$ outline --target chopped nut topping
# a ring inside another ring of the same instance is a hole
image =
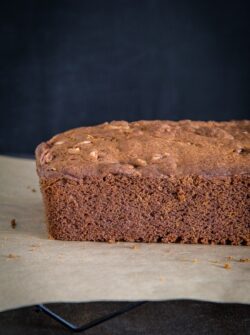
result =
[[[169,153],[165,153],[161,154],[158,153],[153,155],[151,160],[154,161],[156,161],[164,158],[169,156],[170,154]]]
[[[94,151],[91,151],[89,155],[93,158],[97,159],[98,157],[98,151],[96,150],[92,150]]]
[[[86,141],[79,142],[78,145],[89,144],[93,143],[92,142],[88,140],[84,140]]]
[[[136,159],[132,159],[132,163],[134,166],[143,167],[141,166],[146,166],[147,164],[148,163],[144,160],[139,158],[134,158]]]
[[[74,148],[69,148],[68,151],[70,154],[76,154],[80,152],[80,148],[78,147]]]
[[[161,159],[163,156],[160,154],[155,154],[152,158],[153,161]]]
[[[6,258],[9,259],[14,259],[21,258],[19,257],[21,256],[17,255],[11,253],[7,255]]]
[[[64,141],[58,141],[53,144],[55,145],[60,145],[64,143]]]
[[[43,151],[40,157],[40,162],[42,165],[48,163],[52,160],[53,160],[53,156],[51,152],[50,153],[49,149],[47,149]]]
[[[130,129],[130,127],[127,121],[112,121],[109,125],[108,123],[108,127],[114,129],[119,129],[126,130]]]
[[[125,130],[131,129],[127,126],[123,126],[109,125],[110,128],[115,129],[122,130],[120,129]]]

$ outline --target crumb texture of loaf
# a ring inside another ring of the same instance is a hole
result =
[[[49,233],[52,238],[63,240],[113,241],[161,242],[250,245],[250,199],[249,195],[250,177],[250,121],[204,122],[184,120],[179,122],[169,121],[141,121],[129,123],[125,121],[115,121],[91,127],[84,127],[71,130],[55,136],[50,140],[39,145],[36,150],[37,169],[45,206]]]

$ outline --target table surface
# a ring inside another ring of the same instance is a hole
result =
[[[219,335],[230,335],[236,334],[245,335],[250,334],[250,305],[232,304],[223,304],[182,300],[180,301],[150,302],[131,311],[86,331],[84,334],[92,335],[96,334],[109,335],[127,334],[132,335],[142,334],[159,335],[163,334],[172,335],[176,334],[189,335],[204,335],[208,334]],[[29,307],[0,313],[0,335],[20,334],[31,335],[40,335],[44,334],[57,335],[70,334],[70,332],[41,312],[36,313],[35,307]],[[69,304],[58,304],[50,305],[50,308],[72,322],[82,324],[121,308],[126,303],[110,302],[102,303]]]

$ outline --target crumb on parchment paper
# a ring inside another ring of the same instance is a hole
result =
[[[28,185],[27,188],[28,189],[32,191],[32,192],[36,192],[36,189],[35,188]]]
[[[236,259],[236,258],[232,256],[229,256],[225,258],[230,261],[234,261],[243,263],[246,262],[250,262],[250,258],[242,258]]]
[[[12,218],[10,222],[12,229],[15,229],[17,225],[16,221],[13,217],[13,220]]]
[[[37,248],[41,246],[41,243],[37,243],[39,244],[31,244],[32,249],[33,248]]]
[[[135,250],[139,250],[139,246],[138,245],[134,245],[130,247],[132,248],[131,249]]]
[[[193,264],[199,263],[199,259],[195,258],[191,259],[189,258],[180,258],[179,261],[184,262],[188,262],[195,263]]]
[[[39,249],[41,245],[40,243],[38,244],[31,244],[29,251],[34,251]]]
[[[231,256],[227,256],[226,259],[230,262],[231,261],[233,262],[248,263],[250,262],[250,258],[242,258],[236,259],[235,257]],[[227,269],[231,269],[232,268],[231,263],[228,263],[228,262],[223,264],[223,268]],[[216,260],[209,260],[209,262],[215,264],[220,264],[224,262],[217,260]]]
[[[20,258],[20,256],[12,253],[10,253],[5,257],[8,259],[16,259]]]

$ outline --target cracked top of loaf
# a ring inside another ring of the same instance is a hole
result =
[[[206,122],[184,120],[182,121],[139,121],[129,123],[125,121],[115,121],[94,126],[77,128],[57,135],[46,142],[41,143],[36,150],[37,169],[40,177],[55,177],[60,176],[80,178],[86,176],[104,176],[110,174],[120,174],[144,176],[186,176],[190,175],[213,176],[223,176],[245,174],[250,173],[250,121]]]

